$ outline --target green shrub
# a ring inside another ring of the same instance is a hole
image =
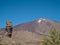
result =
[[[60,45],[60,35],[55,28],[52,28],[49,36],[44,38],[42,44],[43,45]]]

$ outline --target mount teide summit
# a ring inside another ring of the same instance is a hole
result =
[[[14,29],[15,30],[17,31],[18,30],[22,31],[20,30],[27,31],[39,34],[39,33],[41,34],[45,34],[49,33],[49,32],[53,26],[54,27],[59,31],[60,29],[60,23],[55,21],[45,19],[41,18],[39,19],[34,21],[21,24],[15,26]]]
[[[46,19],[41,18],[39,19],[38,19],[34,21],[21,24],[19,24],[13,27],[12,38],[11,36],[12,40],[13,40],[17,42],[24,42],[22,43],[27,42],[38,42],[42,40],[42,37],[49,35],[49,33],[52,27],[55,27],[58,32],[60,32],[60,22],[58,22]],[[3,32],[2,35],[4,32],[4,30],[5,29],[1,29],[0,32]]]
[[[42,37],[49,35],[49,33],[52,27],[55,27],[57,31],[60,31],[60,23],[55,21],[45,19],[41,18],[39,19],[34,21],[21,24],[15,26],[14,29],[12,38],[16,38],[16,40],[20,40],[19,39],[24,41],[25,43],[27,41],[28,42],[41,41],[42,39]]]

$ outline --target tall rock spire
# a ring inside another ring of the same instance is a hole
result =
[[[6,32],[5,30],[5,35],[11,38],[12,34],[12,28],[13,30],[12,23],[11,21],[6,21],[6,30],[5,28]]]

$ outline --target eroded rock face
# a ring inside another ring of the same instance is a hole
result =
[[[8,22],[10,21],[6,22],[5,34],[7,36],[10,38],[12,37],[12,30],[13,32],[12,22]]]

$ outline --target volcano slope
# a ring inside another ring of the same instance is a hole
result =
[[[21,24],[19,24],[13,27],[13,31],[12,36],[11,38],[6,38],[6,37],[5,35],[6,40],[12,41],[11,40],[15,42],[16,43],[21,43],[23,45],[38,45],[40,42],[41,44],[41,42],[43,38],[43,37],[48,36],[52,27],[55,27],[58,32],[60,32],[60,22],[50,20],[44,19],[39,19],[34,21]],[[0,29],[1,30],[0,33],[1,31],[3,36],[4,34],[4,29]]]

